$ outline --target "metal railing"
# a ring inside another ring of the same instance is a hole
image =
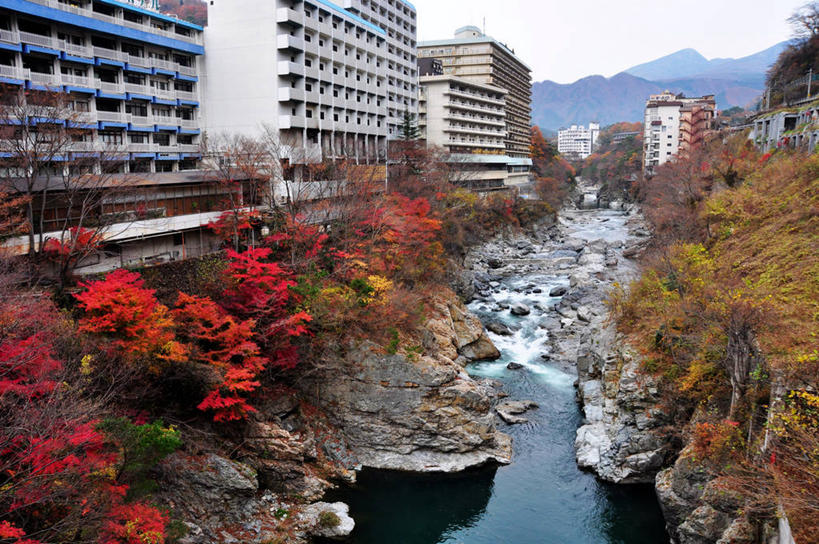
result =
[[[97,89],[102,91],[120,94],[124,93],[124,87],[122,83],[103,82],[100,80],[96,80],[95,84]]]
[[[47,36],[28,32],[20,31],[19,34],[20,40],[25,43],[52,48],[57,47],[57,40],[51,36]]]
[[[66,74],[62,74],[61,80],[64,85],[75,85],[90,88],[94,88],[94,80],[87,76],[82,76]]]

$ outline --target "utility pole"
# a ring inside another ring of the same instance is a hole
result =
[[[811,98],[812,74],[812,66],[809,71],[808,78],[807,94],[807,98]]]

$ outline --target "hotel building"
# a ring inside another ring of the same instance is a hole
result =
[[[410,4],[396,0],[347,0],[344,8],[323,0],[213,0],[209,6],[209,25],[205,33],[207,53],[205,63],[207,130],[211,133],[258,134],[264,124],[279,135],[283,155],[293,163],[316,162],[324,159],[351,158],[359,162],[385,161],[386,139],[397,134],[404,110],[417,112],[416,13]]]
[[[681,152],[686,152],[699,146],[711,128],[715,112],[715,101],[713,95],[692,98],[688,98],[681,94],[674,94],[667,91],[657,95],[651,95],[646,103],[644,123],[644,171],[650,175],[656,167],[666,163]]]
[[[580,159],[584,159],[590,155],[595,149],[601,126],[597,123],[590,123],[588,127],[575,125],[558,131],[558,152],[567,157]]]

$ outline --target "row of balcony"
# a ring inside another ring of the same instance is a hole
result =
[[[157,18],[155,24],[150,24],[154,21],[146,16],[142,22],[137,22],[126,20],[118,13],[117,17],[96,12],[88,7],[81,7],[72,5],[55,0],[29,0],[39,4],[114,24],[131,28],[145,32],[195,44],[203,44],[201,32],[191,30],[191,35],[187,36],[165,28],[158,28],[156,24],[164,26],[170,23],[162,19]]]
[[[99,141],[85,141],[83,142],[72,142],[70,145],[70,151],[75,152],[98,152],[121,153],[129,152],[134,153],[198,153],[201,147],[197,144],[176,144],[164,145],[152,143],[125,143],[117,145],[108,145]]]
[[[87,117],[92,123],[96,120],[105,122],[124,123],[130,123],[137,126],[149,126],[153,125],[170,126],[178,126],[184,128],[194,129],[199,127],[199,122],[194,119],[184,119],[176,117],[149,115],[143,116],[134,114],[119,112],[98,111],[94,112],[83,112],[77,115],[82,119]],[[79,118],[78,121],[82,122]]]
[[[337,122],[330,120],[322,120],[314,117],[308,118],[302,115],[279,115],[279,129],[282,130],[294,128],[302,128],[322,130],[329,132],[344,132],[357,133],[377,136],[382,135],[386,129],[383,120],[380,128],[373,120],[369,126],[363,120],[361,125],[355,122]]]
[[[77,44],[50,36],[22,31],[0,30],[0,41],[11,43],[24,43],[64,51],[69,55],[91,59],[97,57],[124,62],[130,65],[146,68],[156,68],[176,72],[189,76],[197,76],[196,66],[187,66],[171,60],[147,56],[138,56],[122,51],[96,46]]]
[[[183,100],[198,101],[196,92],[171,89],[161,89],[140,84],[104,82],[89,76],[82,76],[66,74],[51,74],[40,72],[35,72],[21,67],[5,65],[0,65],[0,77],[22,80],[27,80],[38,85],[44,85],[50,87],[57,87],[62,85],[75,86],[99,90],[108,93],[123,94],[127,92],[152,96],[163,99],[174,100],[179,99]]]

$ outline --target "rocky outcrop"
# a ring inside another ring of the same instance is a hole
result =
[[[309,527],[309,533],[314,536],[332,539],[341,539],[349,535],[353,530],[355,526],[355,522],[349,515],[349,507],[343,502],[329,503],[321,502],[312,504],[302,509],[298,514],[301,521]]]
[[[154,497],[173,510],[174,516],[185,524],[186,534],[178,540],[179,544],[250,543],[289,542],[293,544],[306,543],[309,535],[339,536],[352,530],[352,520],[346,515],[347,507],[341,503],[330,505],[319,503],[303,506],[268,491],[261,492],[256,472],[248,465],[213,454],[193,456],[177,452],[164,460],[159,468],[161,491]],[[338,524],[327,522],[319,513],[331,509],[337,516]]]
[[[315,402],[324,408],[342,432],[356,462],[366,467],[425,472],[453,472],[491,462],[508,463],[511,458],[511,439],[496,429],[493,409],[500,395],[500,384],[491,380],[474,380],[464,370],[463,365],[470,360],[497,358],[500,354],[486,334],[479,320],[470,314],[452,292],[446,292],[429,301],[427,308],[428,318],[420,339],[423,352],[386,353],[384,348],[368,341],[350,345],[343,356],[328,361],[305,385],[305,392],[315,395]]]
[[[577,362],[578,374],[578,393],[582,401],[586,422],[578,429],[575,444],[579,466],[592,470],[602,479],[616,483],[652,483],[657,473],[675,453],[664,428],[672,422],[663,407],[655,378],[640,371],[639,359],[619,343],[611,326],[593,329],[581,339],[580,352]]]

